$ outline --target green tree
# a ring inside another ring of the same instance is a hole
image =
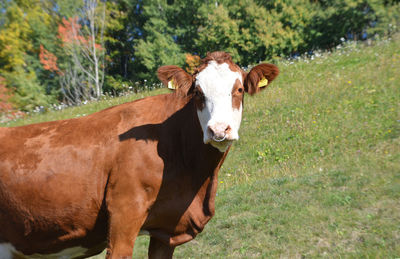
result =
[[[105,85],[105,92],[118,92],[124,90],[129,85],[134,75],[133,61],[135,53],[134,40],[139,37],[138,33],[140,28],[142,27],[140,11],[138,4],[139,0],[132,1],[126,0],[119,0],[115,1],[108,1],[106,11],[107,9],[104,40],[105,38],[106,54],[106,60],[105,58],[107,75]]]
[[[160,66],[170,64],[183,65],[185,58],[184,53],[177,42],[177,38],[180,33],[179,28],[174,24],[170,24],[168,18],[173,8],[164,1],[148,1],[143,7],[142,15],[146,18],[142,29],[141,30],[142,38],[135,40],[135,61],[137,70],[136,73],[137,78],[141,80],[151,80],[155,79],[156,70]]]
[[[207,20],[206,24],[198,29],[198,36],[195,42],[198,47],[199,47],[200,53],[203,56],[208,52],[221,50],[229,52],[233,58],[237,62],[241,62],[241,57],[238,51],[238,46],[241,45],[240,29],[238,24],[236,20],[230,18],[228,9],[223,5],[221,4],[211,10],[207,15]],[[209,7],[203,6],[204,9]]]
[[[104,38],[101,32],[94,35],[99,39],[103,37],[105,44],[101,49],[101,55],[105,54],[104,66],[99,61],[97,67],[106,72],[105,91],[117,92],[124,90],[124,86],[132,85],[133,81],[156,81],[156,69],[160,66],[170,64],[185,66],[185,57],[198,56],[204,57],[208,51],[223,50],[231,53],[234,60],[244,67],[269,59],[300,54],[311,50],[335,47],[343,39],[363,39],[377,35],[390,35],[398,30],[400,23],[400,2],[396,0],[223,0],[212,1],[193,0],[109,0],[97,2],[105,7]],[[14,103],[26,110],[38,105],[46,105],[60,98],[68,87],[77,81],[66,80],[66,72],[70,73],[70,78],[77,76],[84,86],[85,82],[82,68],[92,61],[83,54],[73,58],[70,48],[63,47],[65,43],[59,32],[59,26],[74,17],[78,17],[76,22],[85,30],[90,23],[84,15],[86,0],[0,0],[0,77],[5,78],[2,82],[12,93]],[[186,67],[193,69],[190,57]],[[102,82],[103,71],[96,77]],[[95,40],[92,48],[101,42]],[[99,87],[95,88],[99,97]]]
[[[334,0],[330,1],[326,0],[321,0],[314,4],[318,6],[318,11],[315,16],[307,34],[309,35],[309,44],[310,48],[331,48],[341,43],[341,39],[347,39],[358,40],[364,38],[367,29],[373,26],[378,17],[375,9],[370,4],[368,0]]]
[[[46,89],[39,84],[36,68],[40,67],[38,61],[39,45],[37,40],[41,31],[47,28],[50,18],[48,14],[42,14],[43,10],[40,1],[15,1],[10,3],[5,11],[5,18],[3,27],[0,33],[0,72],[5,79],[6,85],[14,94],[13,101],[20,108],[24,110],[32,109],[34,106],[47,105],[51,99],[46,96]]]
[[[368,35],[391,35],[399,31],[400,25],[400,0],[387,0],[383,1],[379,0],[368,0],[368,3],[374,13],[373,20],[370,25],[367,29]]]
[[[314,11],[310,2],[306,0],[292,1],[287,0],[265,1],[265,3],[261,1],[248,0],[244,1],[234,0],[236,1],[223,1],[214,8],[206,7],[208,20],[205,27],[200,27],[197,44],[202,50],[214,50],[218,49],[230,52],[233,56],[235,61],[245,66],[276,56],[287,55],[306,49],[305,30],[311,22]]]

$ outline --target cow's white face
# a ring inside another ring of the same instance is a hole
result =
[[[198,116],[203,132],[203,140],[205,144],[210,144],[222,152],[226,151],[233,141],[239,139],[238,131],[240,126],[242,114],[242,103],[244,91],[242,73],[239,71],[232,71],[230,67],[227,63],[223,63],[219,64],[215,61],[210,61],[205,68],[198,73],[195,79],[195,88],[197,111]]]
[[[266,88],[266,86],[278,76],[279,70],[275,65],[269,64],[260,64],[254,67],[247,73],[243,72],[240,67],[233,63],[230,54],[223,52],[217,51],[208,54],[201,62],[200,66],[196,69],[194,74],[189,74],[181,68],[177,66],[163,66],[158,69],[158,76],[165,86],[178,91],[177,96],[185,96],[189,94],[194,100],[197,110],[197,114],[203,133],[203,140],[205,144],[210,144],[222,152],[226,151],[233,141],[239,139],[238,132],[241,121],[243,105],[243,96],[245,92],[251,95],[255,94]]]

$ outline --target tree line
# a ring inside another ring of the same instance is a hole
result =
[[[139,88],[156,82],[156,71],[159,66],[170,64],[180,65],[191,71],[208,51],[223,50],[231,53],[235,62],[244,67],[264,61],[299,55],[318,49],[333,48],[344,40],[362,40],[379,36],[387,36],[398,30],[400,18],[400,0],[208,0],[34,0],[0,0],[0,112],[15,110],[28,111],[38,106],[44,107],[60,102],[74,105],[100,98],[105,92],[114,95],[133,87]]]

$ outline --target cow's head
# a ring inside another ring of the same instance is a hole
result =
[[[193,75],[190,75],[181,68],[176,66],[163,66],[158,69],[158,77],[168,88],[175,89],[179,95],[192,95],[196,105],[198,118],[203,131],[203,140],[205,144],[210,144],[222,152],[226,151],[233,141],[239,138],[238,132],[241,121],[243,106],[243,101],[244,91],[252,95],[259,92],[267,86],[270,82],[276,78],[279,73],[278,69],[275,65],[269,64],[260,64],[252,68],[249,73],[244,72],[239,66],[233,63],[230,55],[224,52],[214,52],[209,54],[202,60],[202,64],[198,67]]]

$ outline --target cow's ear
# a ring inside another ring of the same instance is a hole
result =
[[[272,64],[259,64],[251,69],[249,73],[245,74],[244,84],[245,90],[245,91],[251,95],[252,95],[259,92],[264,89],[278,76],[279,72],[279,71],[278,67]]]
[[[158,77],[165,86],[172,90],[176,90],[186,95],[191,87],[193,82],[193,77],[181,68],[177,66],[171,66],[163,66],[158,69],[157,74],[158,72]]]

